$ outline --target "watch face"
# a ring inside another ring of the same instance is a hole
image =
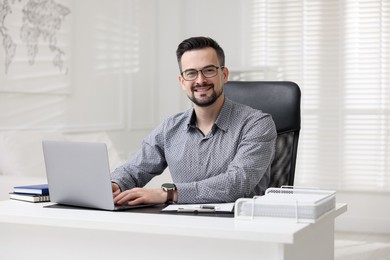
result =
[[[175,189],[176,187],[174,184],[170,183],[165,183],[161,186],[164,188],[169,189]]]

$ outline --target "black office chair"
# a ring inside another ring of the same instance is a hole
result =
[[[231,81],[225,84],[224,90],[226,97],[236,102],[244,104],[271,114],[276,125],[277,133],[275,157],[271,166],[271,175],[269,187],[280,187],[283,185],[293,186],[294,182],[295,169],[298,143],[301,122],[300,115],[300,104],[301,94],[299,86],[296,83],[283,81],[265,82]]]

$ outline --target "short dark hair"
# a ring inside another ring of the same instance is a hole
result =
[[[208,37],[192,37],[183,41],[179,44],[177,49],[176,52],[177,60],[179,67],[180,71],[182,70],[181,65],[181,58],[184,53],[191,50],[196,50],[203,49],[209,47],[213,48],[216,52],[221,67],[225,65],[225,57],[223,49],[220,46],[216,41]]]

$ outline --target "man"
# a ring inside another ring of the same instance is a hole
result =
[[[180,70],[179,83],[193,104],[193,108],[168,118],[143,141],[141,149],[134,157],[118,168],[112,174],[112,184],[115,204],[123,205],[175,203],[200,203],[233,202],[240,197],[251,197],[255,195],[262,194],[268,185],[270,177],[270,166],[273,159],[276,131],[274,123],[270,115],[243,105],[232,102],[224,96],[223,87],[228,80],[229,71],[225,66],[224,50],[213,40],[206,37],[196,37],[187,39],[180,43],[176,52]],[[169,168],[174,184],[166,184],[161,188],[150,189],[142,187],[155,176],[161,174],[167,166]]]

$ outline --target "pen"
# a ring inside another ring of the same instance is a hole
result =
[[[201,207],[197,208],[179,208],[178,207],[177,212],[181,212],[186,213],[184,212],[191,213],[195,213],[208,212],[210,213],[215,212],[215,208],[206,208]]]

